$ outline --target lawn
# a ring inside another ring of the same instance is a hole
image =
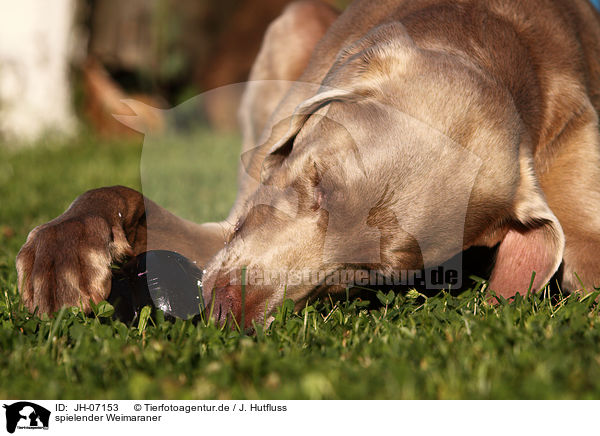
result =
[[[111,306],[101,303],[93,316],[85,317],[75,309],[64,309],[52,318],[32,316],[21,307],[16,285],[15,256],[31,228],[60,214],[78,194],[89,188],[117,184],[140,188],[140,158],[145,192],[190,219],[211,220],[223,218],[235,194],[235,165],[231,164],[240,143],[235,135],[217,135],[198,131],[191,140],[171,139],[164,151],[145,149],[142,155],[141,139],[128,141],[102,141],[85,136],[65,144],[56,141],[19,151],[0,148],[0,398],[108,399],[113,398],[223,399],[255,398],[270,399],[411,399],[600,398],[600,325],[595,293],[587,297],[547,298],[532,296],[493,307],[484,302],[480,283],[456,297],[445,293],[427,298],[415,291],[400,296],[381,291],[369,293],[372,304],[365,300],[323,300],[294,313],[286,302],[268,330],[257,325],[257,334],[250,336],[202,322],[195,324],[188,321],[167,322],[159,312],[142,318],[130,326],[111,319]]]

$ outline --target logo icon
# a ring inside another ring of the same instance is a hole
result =
[[[14,433],[17,428],[22,429],[48,429],[50,416],[51,412],[43,407],[31,402],[22,401],[7,405],[2,405],[6,410],[6,428],[9,433]]]

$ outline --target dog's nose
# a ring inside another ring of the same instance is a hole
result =
[[[203,298],[205,306],[204,316],[208,318],[212,313],[212,317],[220,326],[230,320],[232,328],[252,329],[254,321],[261,322],[265,317],[269,302],[276,298],[274,287],[266,283],[257,284],[256,282],[246,283],[242,289],[241,270],[232,269],[233,270],[210,271],[204,276],[203,285]]]
[[[220,324],[224,324],[225,322],[234,320],[239,325],[241,318],[241,285],[236,284],[232,284],[230,280],[223,278],[216,280],[214,286],[203,289],[203,295],[205,306],[205,314],[207,317],[212,315],[213,319]]]

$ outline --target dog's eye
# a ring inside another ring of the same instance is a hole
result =
[[[323,204],[325,195],[321,185],[322,180],[321,173],[316,163],[314,161],[311,173],[311,182],[313,193],[313,200],[311,210],[315,211],[321,208]]]
[[[233,230],[233,234],[237,234],[241,228],[242,222],[242,220],[240,219],[238,219],[235,225]]]
[[[241,218],[237,220],[234,226],[227,239],[227,243],[230,243],[233,239],[239,232],[241,228],[242,224],[242,220]]]
[[[324,194],[323,190],[319,187],[315,187],[313,195],[313,203],[311,207],[312,210],[315,211],[319,210],[322,207],[324,199]]]

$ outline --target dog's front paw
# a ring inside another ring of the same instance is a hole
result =
[[[110,292],[111,282],[111,261],[127,252],[129,247],[120,228],[112,227],[105,219],[95,216],[64,218],[60,217],[31,231],[24,246],[20,250],[16,260],[18,276],[18,286],[24,304],[31,313],[38,307],[38,313],[52,313],[64,306],[80,306],[87,314],[91,309],[89,299],[96,303],[106,298]]]

